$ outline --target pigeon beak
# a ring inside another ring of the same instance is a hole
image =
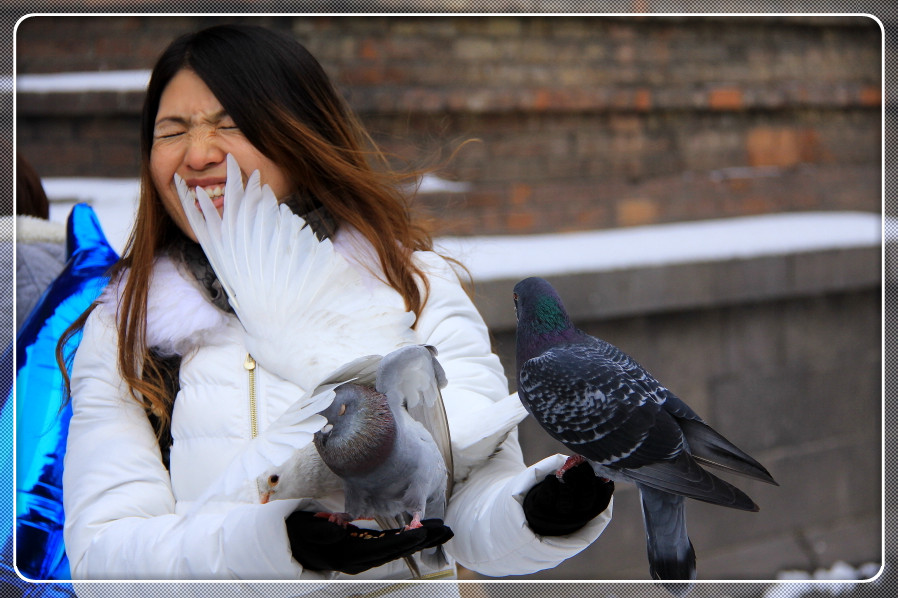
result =
[[[329,424],[324,425],[321,430],[321,434],[326,435],[327,435],[331,432],[333,428],[333,424],[328,423]]]
[[[266,504],[269,502],[271,493],[269,492],[265,492],[261,494],[260,500],[261,504]]]

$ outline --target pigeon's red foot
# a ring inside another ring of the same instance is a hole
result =
[[[416,512],[413,517],[413,520],[407,525],[403,529],[403,531],[406,531],[423,527],[423,526],[420,520],[421,512]]]
[[[338,513],[318,512],[314,516],[327,519],[330,522],[346,528],[354,519],[350,513]]]
[[[558,469],[555,474],[557,479],[563,483],[563,477],[566,472],[571,469],[579,465],[584,462],[586,462],[585,458],[579,455],[575,455],[568,457],[566,461],[561,468]]]

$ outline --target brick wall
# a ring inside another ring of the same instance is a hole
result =
[[[379,142],[399,159],[416,164],[439,163],[453,155],[440,175],[472,184],[468,192],[423,195],[419,205],[436,218],[439,232],[454,234],[521,233],[590,229],[790,210],[841,209],[879,210],[881,145],[880,30],[874,21],[862,18],[606,18],[604,17],[259,17],[241,19],[291,31],[318,57]],[[136,171],[138,94],[103,93],[67,96],[31,94],[19,99],[18,149],[47,175],[133,176]],[[17,33],[18,73],[147,68],[172,37],[182,32],[229,19],[205,17],[35,17],[22,22]]]

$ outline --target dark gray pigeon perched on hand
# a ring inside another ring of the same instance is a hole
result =
[[[742,491],[701,468],[702,463],[770,483],[777,484],[765,468],[706,424],[693,410],[650,375],[642,366],[611,344],[574,328],[556,291],[542,278],[528,278],[515,285],[514,298],[517,316],[517,346],[518,394],[523,404],[547,432],[575,453],[558,473],[563,482],[563,473],[586,458],[598,476],[635,484],[641,493],[650,572],[654,579],[691,581],[696,578],[695,553],[686,530],[684,496],[745,511],[758,511],[757,505]],[[688,592],[689,585],[669,585],[674,593]]]
[[[426,426],[410,415],[409,410],[436,414],[435,421],[446,422],[438,390],[446,384],[445,374],[435,358],[435,348],[420,345],[403,348],[386,355],[379,365],[374,387],[350,382],[336,388],[336,396],[330,407],[321,413],[329,422],[313,439],[322,461],[344,482],[345,512],[331,514],[330,521],[343,524],[356,519],[373,519],[384,529],[421,527],[421,519],[444,519],[450,482],[451,454],[447,446],[443,452]],[[438,563],[446,562],[441,547],[422,553],[422,558],[439,557]],[[405,559],[414,575],[421,576],[412,556]],[[443,432],[448,436],[448,426]]]

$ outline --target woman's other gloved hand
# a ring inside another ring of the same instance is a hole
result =
[[[614,483],[596,475],[589,463],[584,462],[566,471],[561,482],[554,474],[550,474],[528,491],[524,499],[523,508],[527,522],[534,533],[545,536],[555,536],[566,535],[577,531],[606,509],[611,499],[614,489]]]

